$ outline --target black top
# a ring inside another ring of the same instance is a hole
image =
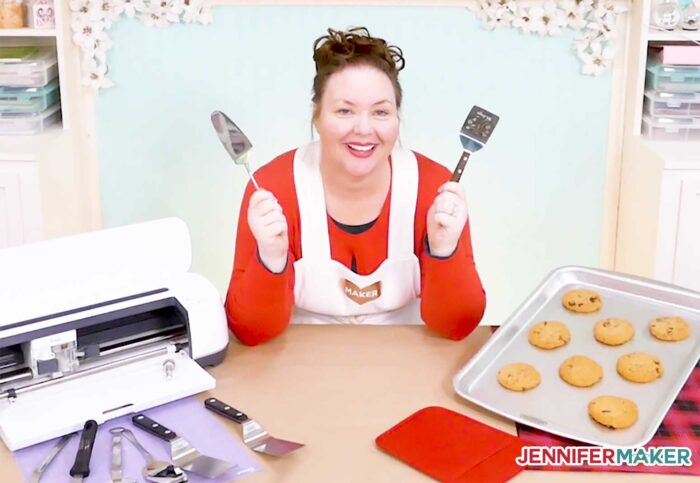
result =
[[[341,223],[336,220],[331,218],[334,223],[342,230],[348,233],[355,235],[363,233],[370,229],[376,222],[378,218],[375,219],[365,224],[359,225],[349,225]],[[353,253],[351,264],[351,270],[355,273],[357,273],[357,264],[356,259]]]

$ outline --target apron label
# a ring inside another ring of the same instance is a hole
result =
[[[381,281],[378,281],[366,287],[362,288],[359,287],[347,279],[343,279],[342,284],[343,291],[345,295],[356,303],[362,305],[377,299],[381,294]]]

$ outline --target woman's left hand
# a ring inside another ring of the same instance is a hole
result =
[[[458,183],[450,181],[442,185],[438,190],[438,194],[435,199],[427,214],[427,231],[430,254],[439,257],[448,257],[455,251],[460,237],[468,217],[466,198],[463,187]]]

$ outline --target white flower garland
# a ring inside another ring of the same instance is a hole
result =
[[[532,34],[556,36],[561,34],[564,28],[571,28],[579,33],[573,43],[577,56],[582,62],[582,73],[588,75],[600,75],[610,66],[614,55],[615,41],[617,34],[617,16],[629,9],[621,0],[551,0],[527,2],[511,0],[479,0],[469,7],[482,22],[483,27],[490,30],[507,27],[517,28],[526,35]]]
[[[123,15],[130,17],[136,16],[150,26],[164,27],[172,23],[196,23],[207,24],[213,22],[208,0],[70,0],[71,18],[71,26],[73,33],[73,41],[82,50],[82,83],[96,89],[110,87],[114,84],[106,76],[108,69],[106,53],[113,45],[106,31]]]
[[[621,0],[551,0],[526,2],[513,0],[478,0],[468,7],[482,20],[482,26],[487,29],[510,27],[516,28],[525,34],[560,35],[565,27],[571,28],[582,34],[573,41],[578,58],[582,61],[582,73],[589,75],[600,75],[610,66],[614,51],[614,40],[617,34],[617,15],[628,10]],[[71,25],[74,43],[82,50],[82,82],[96,89],[110,87],[114,84],[106,77],[108,69],[106,52],[113,46],[106,30],[123,15],[130,17],[138,16],[146,25],[161,27],[178,22],[207,24],[213,22],[208,0],[70,0],[69,4],[72,12]]]

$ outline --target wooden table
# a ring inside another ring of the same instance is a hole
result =
[[[435,405],[446,407],[515,435],[515,424],[459,398],[452,388],[452,377],[490,336],[490,328],[481,327],[465,340],[457,342],[437,337],[422,326],[291,326],[281,337],[257,347],[246,347],[232,340],[226,360],[210,372],[217,378],[217,389],[201,396],[213,395],[234,404],[260,422],[274,436],[306,443],[306,447],[284,458],[277,459],[254,453],[264,470],[241,480],[253,483],[283,482],[302,483],[429,482],[433,480],[381,451],[375,445],[374,438],[418,409]],[[527,471],[514,478],[513,482],[620,482],[632,480],[636,482],[698,481],[693,477],[641,474]],[[0,450],[0,473],[3,482],[20,481],[19,472],[8,450],[3,446]],[[236,435],[241,434],[233,422],[221,421]]]

